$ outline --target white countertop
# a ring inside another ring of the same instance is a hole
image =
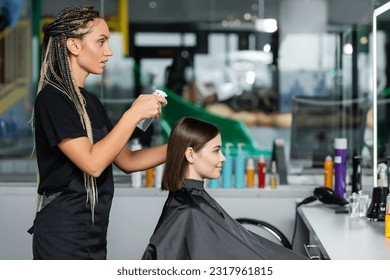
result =
[[[219,188],[217,189],[205,188],[213,197],[259,197],[270,198],[274,197],[281,198],[303,198],[309,196],[313,193],[313,189],[317,186],[309,185],[300,186],[296,185],[282,185],[274,189],[267,187],[263,189],[255,188],[247,188],[239,189],[235,188],[225,189]],[[122,196],[167,196],[167,192],[163,191],[158,188],[132,188],[125,184],[115,184],[115,194]],[[30,182],[0,182],[0,195],[9,194],[17,194],[36,193],[36,183]]]
[[[390,239],[384,238],[384,222],[370,221],[365,218],[350,218],[348,214],[335,214],[334,210],[336,206],[327,205],[320,203],[314,203],[311,205],[306,205],[299,207],[299,212],[306,225],[313,234],[316,241],[320,247],[322,252],[326,252],[327,257],[334,260],[377,260],[390,259]]]

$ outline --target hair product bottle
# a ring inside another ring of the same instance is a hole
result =
[[[146,170],[145,182],[145,186],[148,188],[153,188],[154,186],[154,175],[155,171],[154,168],[151,168]]]
[[[358,192],[362,190],[362,165],[361,167],[362,161],[362,157],[360,156],[354,156],[353,159],[353,163],[352,182],[352,189],[351,193],[360,193]]]
[[[258,164],[258,188],[265,188],[265,184],[266,180],[265,181],[266,175],[266,164],[264,159],[264,155],[260,155],[259,161]]]
[[[140,171],[136,172],[131,173],[131,186],[134,188],[141,188],[142,186],[142,172]],[[139,143],[139,139],[137,138],[136,138],[132,140],[131,149],[133,151],[142,149],[142,145]]]
[[[154,127],[154,134],[152,137],[152,146],[158,146],[163,144],[163,140],[161,134],[161,127],[159,122],[157,120],[154,124],[153,129]],[[162,178],[163,172],[165,165],[165,163],[162,163],[154,168],[154,184],[155,188],[160,188],[162,182]]]
[[[238,143],[238,150],[237,155],[235,158],[235,167],[234,165],[235,173],[235,187],[238,188],[244,188],[245,186],[245,158],[242,151],[242,147],[246,144],[242,143]]]
[[[247,161],[246,173],[247,183],[247,187],[254,187],[255,181],[255,169],[254,162],[253,158],[248,158]]]
[[[336,138],[334,147],[335,147],[334,165],[335,173],[335,181],[334,190],[340,197],[344,198],[346,193],[346,170],[347,148],[347,139],[345,138]]]
[[[371,203],[367,211],[366,215],[368,219],[376,221],[385,221],[386,211],[387,197],[389,194],[388,184],[387,169],[387,165],[384,163],[378,163],[377,181],[377,185],[373,189]]]
[[[222,164],[222,188],[232,188],[233,186],[232,180],[233,172],[233,159],[231,155],[230,154],[230,147],[234,144],[230,143],[226,143],[225,146],[225,160]]]
[[[158,188],[161,186],[162,181],[162,177],[165,164],[163,164],[165,163],[161,164],[155,167],[155,172],[154,176],[155,182],[155,187]]]
[[[386,209],[385,222],[385,238],[390,238],[390,193],[387,197]]]
[[[271,168],[270,181],[270,185],[271,189],[276,189],[277,187],[278,181],[277,177],[277,173],[276,162],[274,161],[272,161]]]
[[[332,158],[329,154],[328,156],[326,156],[324,163],[324,185],[325,187],[330,189],[333,190],[333,167],[334,167]]]

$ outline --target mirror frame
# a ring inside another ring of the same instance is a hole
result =
[[[373,41],[372,62],[373,60],[372,67],[372,90],[373,98],[372,96],[373,116],[373,187],[377,187],[377,166],[378,162],[377,155],[377,17],[390,9],[390,1],[375,9],[373,13],[372,35]]]

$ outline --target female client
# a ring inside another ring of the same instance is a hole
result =
[[[142,259],[288,259],[305,259],[305,257],[294,252],[265,238],[259,236],[249,231],[229,215],[204,189],[204,179],[214,179],[220,176],[223,162],[225,158],[221,151],[222,140],[218,128],[212,124],[195,118],[186,117],[178,121],[173,128],[168,141],[166,163],[162,181],[162,189],[169,191],[169,194],[154,232],[144,253]]]

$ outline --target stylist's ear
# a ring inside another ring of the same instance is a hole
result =
[[[80,40],[75,38],[70,38],[68,39],[67,40],[67,49],[74,55],[78,55],[81,49],[81,47]]]
[[[194,152],[193,148],[189,147],[188,147],[185,152],[185,154],[186,158],[189,163],[193,163],[194,161]]]

